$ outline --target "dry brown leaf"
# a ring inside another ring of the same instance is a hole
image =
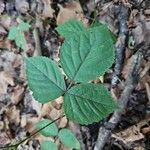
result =
[[[2,15],[0,18],[0,24],[7,29],[9,29],[10,28],[11,20],[10,16],[6,15]]]
[[[29,3],[25,0],[16,0],[15,5],[16,8],[19,12],[24,14],[28,12],[27,11],[29,10]]]
[[[35,124],[37,122],[40,120],[39,117],[36,117],[26,116],[27,120],[26,118],[26,123],[25,128],[27,131],[31,133],[32,132],[36,129]],[[22,125],[24,125],[25,121],[25,117],[21,119],[24,119],[22,121]]]
[[[55,143],[58,147],[58,150],[72,150],[69,148],[67,148],[63,146],[63,143],[62,145],[59,139],[60,138],[57,138],[55,142]]]
[[[0,26],[0,35],[4,35],[8,33],[7,32],[3,26]]]
[[[1,132],[0,137],[0,145],[5,145],[11,143],[11,141],[8,136],[6,132]]]
[[[16,57],[16,58],[12,64],[14,69],[15,68],[16,68],[22,65],[23,63],[23,59],[21,55],[19,53]]]
[[[137,45],[143,42],[145,42],[147,45],[150,44],[150,22],[146,21],[146,19],[144,15],[140,14],[136,16],[135,15],[134,22],[134,26],[136,26],[136,27],[132,29],[132,32],[135,42]]]
[[[115,101],[117,101],[119,96],[119,90],[115,89],[116,88],[111,88],[111,90],[110,91],[112,96]]]
[[[72,150],[70,148],[66,148],[65,146],[61,144],[60,146],[60,150]]]
[[[140,73],[140,77],[141,79],[138,84],[137,88],[138,90],[142,90],[145,89],[146,85],[145,87],[146,84],[150,84],[150,76],[148,71],[150,70],[150,62],[143,61],[142,65],[143,65],[142,69],[143,68]]]
[[[62,115],[62,110],[58,110],[54,108],[53,108],[49,115],[52,120],[54,120],[58,118]]]
[[[133,57],[128,58],[130,59],[126,59],[126,60],[123,67],[122,74],[123,78],[126,79],[127,79],[128,76],[131,68],[131,66],[132,68],[131,63],[133,59]]]
[[[2,12],[3,14],[4,8],[5,10],[5,5],[3,1],[0,1],[0,16]]]
[[[147,117],[146,117],[141,121],[135,125],[133,125],[128,128],[118,132],[119,133],[112,134],[112,138],[113,137],[121,141],[127,145],[130,145],[145,138],[145,135],[148,133],[150,133],[150,128],[149,130],[150,124],[150,116],[148,113]]]
[[[18,104],[22,98],[23,97],[24,87],[22,87],[18,85],[14,88],[14,93],[13,91],[11,99],[13,104]]]
[[[55,143],[58,147],[59,150],[60,148],[61,143],[58,137],[55,141]]]
[[[0,48],[5,49],[6,49],[10,50],[12,46],[11,42],[9,41],[11,40],[6,39],[5,40],[1,40],[0,43]]]
[[[41,117],[41,112],[42,104],[37,101],[33,98],[31,102],[32,103],[32,107],[33,107],[35,111],[36,109],[36,111],[39,117],[40,115]]]
[[[51,6],[51,0],[42,0],[42,1],[44,5],[43,11],[42,14],[42,18],[45,19],[49,17],[52,18],[53,16],[54,11]]]
[[[134,150],[145,150],[145,146],[144,148],[141,144],[140,146],[135,147]]]
[[[0,121],[0,130],[4,129],[4,121]]]
[[[20,122],[21,126],[21,127],[25,127],[27,123],[27,118],[26,114],[22,115],[21,116],[21,124]]]
[[[59,125],[58,127],[61,128],[63,128],[67,126],[68,121],[66,117],[67,116],[64,117],[60,120]]]
[[[12,106],[10,106],[6,111],[6,115],[10,123],[12,123],[19,124],[20,122],[20,110],[15,107],[17,106],[14,105]]]
[[[7,89],[8,85],[14,86],[14,80],[12,75],[7,72],[3,71],[1,71],[0,74],[0,96],[7,93]]]
[[[44,136],[43,135],[39,133],[39,134],[36,135],[35,139],[39,141],[39,142],[47,140],[50,141],[54,142],[54,139],[52,137],[48,137]]]
[[[83,11],[79,2],[73,1],[69,3],[68,3],[64,9],[62,6],[58,6],[60,7],[60,10],[57,17],[57,25],[63,24],[64,22],[72,18],[74,18],[80,20],[81,20],[87,24],[87,20],[84,19]]]
[[[50,103],[52,102],[47,102],[49,103],[43,104],[41,111],[41,112],[40,118],[47,116],[49,116],[50,113],[53,108],[52,104]]]
[[[129,127],[129,128],[122,131],[118,133],[112,135],[113,138],[114,136],[114,138],[119,140],[128,145],[132,145],[131,144],[140,140],[144,139],[144,135],[140,132],[140,128],[136,126],[133,126]]]
[[[63,101],[63,97],[62,96],[58,98],[52,103],[53,107],[57,108],[55,109],[60,109],[62,105]]]

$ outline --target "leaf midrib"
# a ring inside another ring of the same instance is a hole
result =
[[[76,80],[75,79],[80,69],[89,55],[92,51],[91,48],[92,50],[93,45],[92,48],[91,46],[90,50],[87,54],[82,62],[79,66],[72,80]],[[108,40],[106,40],[103,44],[103,45],[98,48],[100,48],[106,43],[110,41]],[[93,46],[95,44],[95,41],[94,43]]]
[[[71,95],[78,97],[87,101],[90,101],[103,105],[103,107],[107,106],[109,106],[103,103],[98,102],[92,99],[86,98],[79,95],[78,95],[71,93],[69,91],[65,94],[68,95],[66,94]],[[105,105],[106,106],[104,106],[104,105]]]

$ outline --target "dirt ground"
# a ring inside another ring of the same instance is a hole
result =
[[[139,71],[140,79],[128,98],[128,102],[124,112],[116,127],[112,132],[110,139],[107,141],[103,150],[150,150],[150,0],[94,0],[82,0],[78,1],[68,0],[0,0],[0,146],[2,147],[10,144],[14,144],[28,136],[35,130],[35,123],[43,118],[47,118],[54,120],[60,117],[63,112],[62,106],[63,98],[61,97],[54,102],[50,102],[43,105],[39,103],[33,98],[32,93],[29,89],[26,78],[24,58],[34,56],[45,56],[59,62],[59,50],[63,40],[58,34],[55,29],[58,25],[62,24],[67,20],[71,18],[75,18],[82,21],[88,27],[94,19],[103,23],[106,23],[110,29],[117,37],[116,49],[120,52],[116,54],[116,60],[114,64],[106,74],[100,79],[93,81],[94,83],[103,82],[110,91],[116,102],[119,98],[126,85],[125,83],[131,69],[131,62],[133,61],[133,57],[139,50],[142,51],[143,55]],[[85,126],[76,124],[70,121],[65,116],[56,122],[59,128],[60,129],[66,127],[71,129],[76,135],[81,144],[81,150],[93,150],[97,139],[99,128],[107,122],[112,115],[100,122]],[[32,27],[25,34],[25,38],[27,42],[27,47],[24,51],[16,45],[15,42],[8,39],[8,34],[11,27],[19,24],[21,20],[29,23]],[[70,150],[64,147],[59,140],[42,136],[41,134],[36,134],[31,139],[24,142],[18,146],[17,150],[40,150],[40,142],[43,140],[50,140],[55,141],[59,148],[59,150]],[[117,76],[119,78],[117,84],[115,80]]]

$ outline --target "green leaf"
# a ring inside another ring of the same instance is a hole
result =
[[[58,134],[58,136],[60,139],[60,140],[64,146],[68,147],[69,148],[79,149],[78,150],[80,149],[80,143],[79,142],[73,133],[68,129],[64,129],[66,128],[62,129],[61,129]]]
[[[58,129],[55,123],[50,124],[48,127],[47,127],[40,131],[41,134],[47,137],[52,136],[56,136],[58,133]],[[37,123],[36,124],[36,128],[39,129],[40,129],[46,126],[47,125],[53,121],[46,119],[45,119],[43,120],[42,120]]]
[[[12,26],[14,27],[11,27],[8,35],[8,39],[11,40],[15,40],[19,33],[18,34],[18,30],[16,26]]]
[[[67,21],[62,25],[58,26],[56,29],[58,33],[62,36],[66,38],[69,38],[76,34],[79,34],[83,32],[84,31],[86,31],[86,29],[82,23],[82,22],[79,21],[74,19],[70,19],[72,20]]]
[[[17,36],[15,42],[16,40],[16,45],[21,48],[24,49],[26,49],[27,45],[27,43],[23,33],[19,33],[21,34],[17,34],[19,35]]]
[[[64,100],[64,110],[67,117],[71,120],[81,124],[90,124],[94,122],[100,121],[102,119],[106,117],[115,110],[116,106],[116,105],[107,89],[102,85],[100,84],[94,84],[90,83],[88,84],[80,84],[71,88],[65,95]]]
[[[17,26],[14,26],[10,28],[8,36],[8,39],[13,40],[15,40],[17,46],[23,49],[26,49],[27,48],[27,44],[23,31],[27,31],[30,27],[31,26],[27,23],[23,22],[21,23]]]
[[[100,22],[96,21],[89,27],[91,28],[95,27],[99,27],[103,26],[104,28],[108,25],[106,24],[104,24]],[[116,39],[117,39],[115,34],[109,30],[109,29],[108,27],[109,33],[111,38],[114,45],[116,43]]]
[[[87,31],[80,34],[75,35],[71,37],[67,40],[64,43],[61,48],[60,56],[61,62],[62,67],[67,76],[72,80],[79,82],[87,82],[87,81],[95,79],[96,77],[104,75],[105,72],[110,68],[114,61],[114,48],[111,36],[109,31],[107,27],[105,26],[101,26],[99,27],[95,27],[87,30]]]
[[[41,150],[58,150],[57,146],[54,142],[50,141],[43,141],[39,144],[41,145]]]
[[[21,22],[18,26],[18,30],[23,31],[21,32],[25,31],[28,31],[31,26],[30,24],[23,22]]]
[[[45,103],[53,100],[57,98],[63,94],[66,89],[66,87],[63,76],[60,71],[56,63],[48,58],[39,56],[37,57],[27,58],[26,61],[26,68],[28,84],[31,91],[33,91],[33,95],[36,100],[42,103]]]

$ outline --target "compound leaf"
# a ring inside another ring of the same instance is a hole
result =
[[[82,23],[82,22],[79,21],[74,19],[70,19],[72,20],[67,21],[62,25],[58,26],[56,29],[58,33],[62,36],[66,38],[69,38],[76,34],[79,34],[83,32],[84,31],[86,31],[86,29]]]
[[[80,143],[79,142],[73,133],[68,129],[64,129],[66,128],[62,129],[61,129],[58,134],[58,138],[59,137],[61,142],[62,142],[65,147],[72,148],[79,150],[80,148]]]
[[[47,137],[52,136],[56,136],[58,133],[58,129],[55,123],[54,122],[51,124],[49,123],[53,122],[51,120],[45,119],[43,120],[42,120],[37,123],[36,124],[36,128],[39,129],[43,128],[44,127],[49,124],[51,125],[48,126],[39,132],[41,133],[41,134]]]
[[[55,62],[49,59],[50,58],[42,57],[38,56],[38,57],[27,58],[26,61],[26,68],[28,84],[31,91],[33,91],[33,95],[36,100],[42,103],[46,103],[47,102],[55,99],[62,95],[66,89],[66,87],[63,76],[60,71],[58,67]]]
[[[57,146],[54,142],[50,141],[43,141],[40,143],[41,149],[42,150],[58,150]]]
[[[78,82],[86,82],[90,80],[92,80],[99,76],[104,74],[113,63],[114,61],[114,49],[112,37],[111,38],[110,32],[106,26],[102,25],[100,26],[91,28],[86,31],[79,34],[74,35],[64,42],[64,43],[61,48],[60,58],[61,60],[61,64],[66,74],[70,79],[75,81]]]
[[[64,110],[67,117],[71,120],[81,124],[90,124],[94,122],[100,121],[102,119],[106,117],[111,113],[113,112],[116,107],[116,105],[107,89],[102,85],[100,84],[96,84],[89,83],[85,84],[80,84],[71,88],[65,95],[64,100]]]

